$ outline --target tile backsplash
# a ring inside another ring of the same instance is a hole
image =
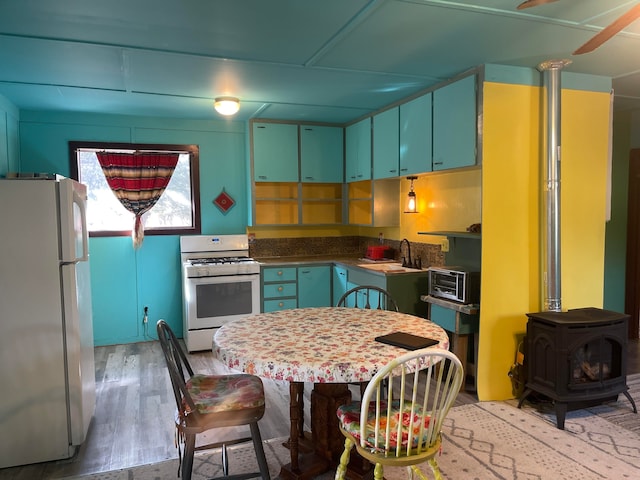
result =
[[[354,236],[344,236],[340,237],[312,237],[290,238],[257,238],[250,243],[250,256],[257,258],[280,257],[302,257],[323,256],[348,257],[352,256],[356,258],[364,256],[368,246],[380,245],[379,238]],[[411,242],[411,256],[414,261],[420,256],[423,268],[430,266],[444,266],[445,257],[439,245],[415,242]],[[400,241],[394,240],[384,240],[383,244],[393,249],[395,259],[399,261],[407,254],[405,245],[400,253]]]

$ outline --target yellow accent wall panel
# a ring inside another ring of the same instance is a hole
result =
[[[482,219],[482,279],[478,366],[478,396],[480,400],[512,398],[511,385],[507,373],[513,361],[519,335],[526,329],[526,313],[537,310],[539,295],[539,191],[540,175],[538,159],[541,151],[539,126],[540,112],[540,88],[527,86],[484,83],[484,97]]]
[[[546,155],[546,135],[543,87],[485,83],[483,108],[482,281],[478,366],[478,396],[480,400],[501,400],[513,397],[511,383],[507,373],[513,362],[518,342],[526,331],[527,313],[542,310],[543,233],[541,211],[543,196],[542,185],[542,170]],[[609,94],[592,92],[563,90],[561,100],[561,262],[563,310],[587,306],[601,307],[603,289],[605,189],[609,115]]]
[[[608,133],[610,118],[609,112],[610,94],[569,90],[563,92],[562,100],[561,191],[562,205],[561,220],[562,288],[563,310],[585,307],[602,307],[604,286],[604,257],[605,241],[607,164],[609,147]]]

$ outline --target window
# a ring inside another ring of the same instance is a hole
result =
[[[199,174],[199,150],[197,145],[159,145],[83,142],[69,142],[71,177],[88,186],[87,215],[88,227],[91,236],[130,236],[135,215],[125,209],[109,187],[96,155],[97,151],[118,152],[146,151],[157,152],[179,152],[179,158],[174,172],[166,189],[156,204],[142,216],[145,235],[168,234],[172,235],[200,233]]]

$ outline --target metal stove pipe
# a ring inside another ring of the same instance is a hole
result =
[[[551,60],[542,63],[537,67],[543,73],[547,99],[547,157],[544,170],[544,236],[545,242],[543,279],[544,285],[544,311],[562,311],[561,290],[561,222],[560,182],[561,132],[561,110],[560,106],[561,90],[561,69],[572,62],[568,60]]]

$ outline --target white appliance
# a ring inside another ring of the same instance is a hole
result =
[[[220,235],[216,236],[184,236],[180,238],[183,285],[183,338],[189,352],[211,350],[213,337],[217,328],[228,322],[256,313],[260,313],[260,263],[249,257],[248,240],[247,235]]]
[[[58,176],[53,179],[0,179],[0,468],[70,458],[85,439],[95,408],[95,379],[88,243],[85,209],[86,187],[70,179]]]

